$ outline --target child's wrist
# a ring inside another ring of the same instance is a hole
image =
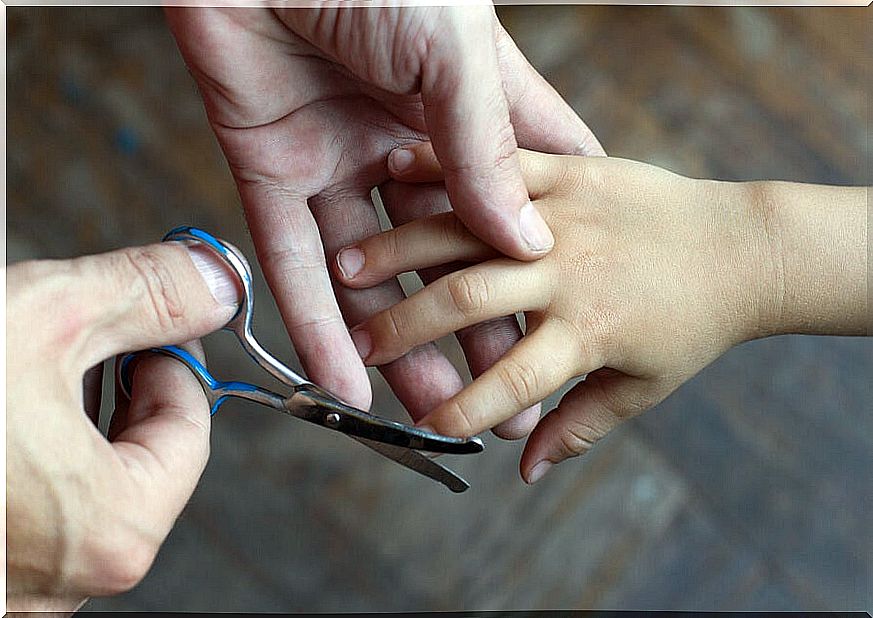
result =
[[[766,190],[766,183],[699,180],[703,187],[702,199],[711,210],[712,224],[718,233],[715,237],[713,248],[717,269],[712,275],[720,301],[717,306],[718,315],[717,319],[724,336],[724,343],[729,346],[775,334],[779,331],[782,308],[782,247],[775,203]]]
[[[753,225],[758,225],[766,242],[760,254],[759,315],[756,337],[791,333],[845,335],[864,334],[866,327],[866,261],[865,188],[822,186],[773,181],[744,183],[753,211]]]
[[[748,268],[754,276],[752,283],[756,290],[755,312],[750,322],[747,339],[761,338],[785,333],[785,261],[784,226],[782,209],[784,205],[773,182],[746,182],[738,184],[750,215],[749,225],[752,232],[759,239],[748,256],[752,261]]]

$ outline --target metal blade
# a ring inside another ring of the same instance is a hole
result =
[[[315,385],[306,385],[298,389],[293,395],[286,399],[285,410],[293,416],[356,438],[360,438],[406,448],[440,453],[463,454],[480,453],[485,446],[478,437],[458,438],[429,432],[422,429],[373,415],[345,404]]]
[[[469,484],[451,470],[433,460],[420,452],[355,436],[350,436],[355,440],[401,465],[441,483],[455,493],[461,493],[470,488]]]

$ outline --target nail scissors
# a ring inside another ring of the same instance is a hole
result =
[[[290,390],[290,394],[280,394],[250,383],[235,381],[221,381],[213,377],[202,363],[184,349],[174,346],[153,348],[147,351],[172,357],[185,365],[199,381],[210,404],[210,412],[214,415],[222,404],[231,397],[253,401],[289,415],[344,434],[397,463],[443,484],[457,494],[469,488],[468,483],[452,471],[421,452],[468,454],[481,452],[485,446],[479,438],[456,438],[434,433],[373,415],[345,404],[332,394],[293,371],[262,347],[252,334],[253,296],[252,274],[248,264],[236,248],[204,231],[193,227],[179,227],[170,231],[162,240],[197,243],[211,250],[228,265],[241,281],[243,293],[237,313],[223,328],[235,334],[239,342],[252,360]],[[118,383],[129,398],[132,385],[132,361],[141,351],[124,355],[117,365]]]

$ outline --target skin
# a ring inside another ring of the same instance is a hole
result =
[[[67,260],[24,262],[7,268],[7,391],[6,395],[7,499],[7,610],[71,611],[90,596],[119,593],[133,587],[147,572],[159,548],[194,489],[209,455],[210,410],[200,385],[182,364],[158,355],[136,362],[131,400],[118,398],[107,440],[94,425],[99,414],[102,361],[124,351],[189,342],[222,326],[233,316],[239,293],[233,278],[212,255],[174,242]],[[186,347],[202,359],[202,350],[195,341]]]
[[[528,328],[525,337],[478,379],[423,418],[419,423],[454,437],[474,435],[505,420],[535,401],[544,399],[572,378],[587,375],[537,425],[527,442],[519,467],[525,482],[535,482],[554,464],[587,451],[618,424],[654,406],[730,347],[755,338],[786,333],[868,335],[866,218],[867,188],[831,187],[775,182],[731,183],[686,178],[646,164],[619,159],[563,157],[523,151],[521,162],[530,195],[556,235],[551,254],[536,262],[521,262],[497,255],[450,213],[415,221],[348,248],[362,252],[364,266],[355,277],[344,279],[347,286],[364,289],[400,272],[456,261],[473,262],[472,266],[439,279],[406,300],[364,321],[352,331],[366,365],[388,363],[412,348],[473,323],[524,311]],[[437,181],[442,172],[429,144],[413,147],[413,163],[395,177],[412,182]]]
[[[346,328],[403,299],[401,286],[394,279],[363,291],[334,284],[327,266],[340,248],[380,231],[369,192],[378,185],[388,215],[397,223],[450,209],[447,192],[459,217],[484,241],[517,259],[534,260],[548,252],[553,236],[541,226],[539,247],[533,250],[522,235],[521,214],[529,200],[519,169],[516,143],[550,153],[600,155],[604,152],[587,127],[524,58],[498,22],[491,6],[457,7],[290,9],[167,9],[167,19],[204,100],[207,114],[237,183],[260,262],[307,375],[353,405],[367,410],[372,396],[365,369]],[[429,342],[380,368],[413,419],[419,418],[463,387],[456,370]],[[445,185],[408,187],[390,181],[386,157],[396,146],[420,140],[427,133],[446,172]],[[475,376],[486,369],[522,336],[515,321],[503,318],[467,329],[458,335]],[[536,406],[525,417],[496,429],[511,438],[528,433],[539,415]],[[446,270],[421,273],[429,281]],[[528,208],[530,222],[539,217]]]
[[[600,155],[604,152],[588,128],[521,55],[488,7],[445,8],[268,10],[264,9],[167,9],[168,21],[204,98],[207,113],[236,180],[262,265],[308,375],[356,406],[370,407],[370,385],[344,322],[355,323],[403,298],[396,281],[365,291],[334,290],[325,262],[341,247],[379,230],[369,191],[376,185],[395,223],[450,209],[447,190],[461,218],[486,241],[521,260],[533,260],[549,252],[554,237],[529,202],[519,168],[515,142],[549,152]],[[150,358],[137,364],[132,402],[118,401],[107,441],[95,428],[102,374],[94,366],[120,351],[188,341],[222,326],[232,314],[238,290],[212,295],[185,249],[163,245],[65,261],[24,263],[7,269],[7,507],[8,609],[71,610],[87,596],[117,593],[132,587],[144,576],[165,536],[193,490],[208,455],[209,411],[199,386],[183,367],[165,358]],[[424,345],[383,368],[383,373],[415,419],[462,388],[458,373],[433,345]],[[420,140],[428,133],[447,172],[444,185],[412,187],[391,181],[384,159],[395,146]],[[522,336],[516,322],[502,317],[458,331],[474,376],[484,371]],[[512,438],[529,432],[539,415],[536,406],[495,428],[497,434]],[[427,282],[447,272],[437,267],[420,273]],[[222,278],[213,266],[206,282]]]

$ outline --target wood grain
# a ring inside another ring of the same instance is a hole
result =
[[[867,339],[785,337],[741,346],[724,356],[653,411],[622,428],[585,458],[562,465],[534,488],[522,485],[516,471],[521,446],[489,438],[484,456],[448,459],[474,486],[458,497],[395,466],[342,437],[244,404],[225,408],[214,422],[211,460],[198,489],[143,584],[123,596],[90,601],[88,610],[291,611],[363,611],[610,608],[667,609],[868,609],[873,603],[873,415],[873,347]],[[610,154],[658,163],[682,174],[730,179],[779,178],[836,184],[873,184],[868,123],[873,49],[869,9],[541,6],[500,8],[499,14],[521,49],[594,129]],[[62,257],[154,240],[174,224],[193,223],[212,229],[253,255],[232,180],[207,123],[196,92],[158,10],[141,8],[8,8],[7,205],[8,262],[29,257]],[[267,346],[289,362],[296,360],[261,277],[256,331]],[[212,368],[220,375],[259,380],[230,338],[217,335],[207,343]],[[377,378],[376,409],[399,419],[404,412]]]

